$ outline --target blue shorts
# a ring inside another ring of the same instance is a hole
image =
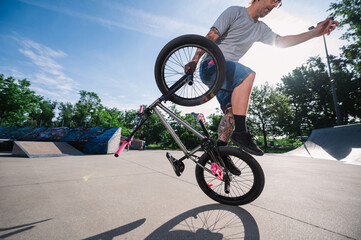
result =
[[[248,75],[254,72],[254,71],[247,67],[237,62],[230,61],[226,60],[226,78],[223,85],[219,91],[216,96],[219,103],[223,112],[227,107],[231,106],[231,99],[233,91]],[[212,59],[203,61],[201,64],[200,69],[200,77],[204,84],[208,85],[212,83],[215,79],[215,65]]]

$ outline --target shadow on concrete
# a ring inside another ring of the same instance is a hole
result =
[[[52,219],[47,219],[45,220],[44,220],[27,224],[20,225],[12,227],[6,228],[0,228],[0,232],[11,231],[11,230],[15,230],[16,231],[13,231],[9,233],[4,234],[0,236],[0,239],[4,239],[11,236],[24,232],[30,230],[36,226],[31,226],[34,225],[51,220]],[[18,229],[20,230],[16,230],[14,229]],[[18,228],[22,228],[20,229]]]
[[[98,239],[107,240],[111,240],[116,237],[122,235],[135,229],[142,225],[146,220],[147,219],[141,219],[136,221],[117,228],[111,230],[85,239],[83,240],[100,240]]]
[[[17,156],[13,156],[12,153],[13,152],[4,151],[0,151],[0,159],[1,157],[8,158],[15,157]]]
[[[260,239],[257,223],[250,213],[239,207],[215,204],[195,208],[175,217],[164,224],[157,229],[146,238],[147,240],[164,239],[205,239],[210,240],[233,239]]]

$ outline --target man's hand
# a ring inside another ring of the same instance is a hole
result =
[[[339,22],[335,21],[331,18],[327,18],[326,20],[320,23],[314,28],[311,30],[307,32],[296,35],[281,36],[277,38],[276,46],[283,48],[294,46],[298,44],[302,43],[316,37],[323,36],[321,35],[327,34],[329,35],[338,25],[339,27]]]
[[[185,73],[187,74],[190,69],[192,74],[193,73],[194,73],[196,69],[197,63],[196,61],[192,61],[190,62],[187,64],[186,64],[184,68],[185,68]]]
[[[314,31],[317,37],[325,34],[329,35],[335,28],[339,26],[339,22],[337,21],[335,21],[331,18],[327,18],[326,20],[318,24],[312,31]]]

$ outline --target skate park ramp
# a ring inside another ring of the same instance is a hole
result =
[[[69,144],[80,151],[87,154],[105,154],[114,153],[118,150],[121,136],[121,128],[117,127],[94,127],[90,128],[80,127],[0,127],[0,144],[0,148],[2,149],[11,151],[13,142],[18,141],[55,142],[64,142]]]
[[[82,155],[84,154],[69,144],[65,142],[45,142],[23,141],[15,141],[13,146],[12,155],[17,156],[32,158],[47,157],[57,157],[69,155]]]
[[[298,156],[342,161],[351,164],[361,165],[361,124],[352,124],[354,125],[349,125],[313,130],[310,136],[304,144],[298,148],[294,150],[285,154],[292,156]]]

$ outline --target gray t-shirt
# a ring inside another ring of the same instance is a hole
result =
[[[217,39],[216,43],[220,48],[224,55],[225,59],[233,61],[238,62],[241,57],[249,50],[253,43],[258,41],[270,45],[274,44],[276,39],[279,35],[275,34],[265,23],[253,19],[250,16],[245,7],[233,6],[225,10],[219,17],[214,24],[213,27],[217,28],[221,36]]]

